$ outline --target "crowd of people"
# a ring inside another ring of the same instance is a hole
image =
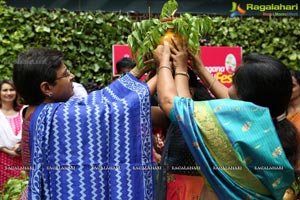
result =
[[[190,53],[184,40],[181,45],[174,39],[175,47],[166,42],[155,49],[153,59],[157,67],[154,75],[144,80],[139,79],[148,69],[139,69],[134,62],[129,64],[121,76],[103,89],[87,93],[81,85],[74,82],[74,76],[64,63],[64,55],[61,51],[45,48],[32,48],[20,53],[13,67],[13,82],[5,80],[1,82],[0,99],[0,168],[0,191],[8,178],[20,176],[21,169],[25,168],[29,178],[28,186],[20,199],[132,199],[136,200],[237,199],[297,199],[299,188],[298,180],[300,160],[299,138],[300,124],[300,72],[289,70],[282,62],[270,56],[254,53],[243,56],[243,61],[233,76],[233,84],[229,89],[219,82],[206,70],[199,55]],[[153,135],[155,128],[168,130],[160,153],[154,148]],[[152,102],[156,94],[157,106]]]

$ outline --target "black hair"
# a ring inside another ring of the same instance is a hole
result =
[[[44,101],[45,97],[40,88],[40,84],[45,81],[51,84],[55,85],[56,75],[57,77],[57,71],[63,62],[64,54],[57,50],[45,48],[32,48],[19,54],[16,62],[13,67],[13,80],[17,91],[23,99],[26,104],[33,105],[37,105]]]
[[[194,89],[194,93],[193,100],[197,101],[206,100],[212,99],[212,97],[207,89],[200,81],[200,80],[194,72],[189,67],[188,69],[188,73],[190,78],[189,79],[189,87]]]
[[[117,72],[120,73],[122,70],[122,68],[127,67],[134,68],[136,65],[137,64],[133,61],[134,60],[128,57],[125,57],[121,59],[116,63]]]
[[[280,61],[272,57],[266,55],[262,55],[255,53],[243,56],[243,61],[233,77],[233,84],[236,86],[238,95],[241,100],[252,102],[260,106],[268,107],[282,145],[285,153],[288,159],[293,166],[295,166],[297,158],[297,134],[295,127],[286,118],[279,121],[275,118],[285,113],[288,107],[292,92],[292,78],[289,69]]]

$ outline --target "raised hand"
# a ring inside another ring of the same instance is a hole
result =
[[[176,69],[177,67],[182,68],[186,68],[187,66],[188,54],[187,49],[187,45],[185,40],[182,40],[182,43],[181,43],[177,40],[174,38],[172,38],[172,40],[174,43],[175,44],[173,48],[173,46],[170,46],[171,52],[172,52],[171,56],[173,63],[173,65]]]
[[[190,64],[194,72],[197,74],[201,73],[201,70],[206,70],[202,62],[202,60],[200,56],[201,55],[194,54],[190,51],[188,51],[188,56],[190,60]]]
[[[170,46],[168,42],[166,41],[164,41],[164,45],[159,45],[154,51],[154,58],[157,67],[164,66],[170,66],[170,59],[171,55]]]

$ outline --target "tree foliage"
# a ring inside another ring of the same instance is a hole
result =
[[[63,9],[49,10],[42,8],[19,9],[4,5],[6,1],[0,0],[0,72],[0,79],[11,78],[12,71],[12,67],[18,53],[23,50],[32,47],[46,47],[55,48],[64,51],[66,56],[66,63],[76,77],[76,81],[80,81],[86,86],[89,91],[100,88],[111,82],[112,74],[112,44],[127,44],[128,35],[133,31],[139,28],[139,26],[133,26],[134,21],[130,16],[120,13],[106,13],[98,11],[94,11],[76,12]],[[280,59],[291,68],[296,69],[300,68],[300,18],[277,18],[273,17],[267,18],[258,18],[250,17],[232,18],[211,16],[212,22],[212,30],[210,30],[210,35],[204,36],[209,39],[209,44],[215,46],[241,46],[243,49],[243,53],[256,52],[271,55]]]

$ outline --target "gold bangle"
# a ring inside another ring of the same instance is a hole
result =
[[[175,72],[175,76],[178,75],[182,75],[187,77],[189,81],[190,77],[189,74],[186,72]]]
[[[213,81],[208,88],[208,90],[210,90],[212,86],[213,86],[216,81],[216,80],[215,76]]]
[[[173,71],[171,67],[165,66],[160,66],[157,71],[157,75],[159,73],[160,69],[165,68],[169,69],[172,74],[173,74]]]

